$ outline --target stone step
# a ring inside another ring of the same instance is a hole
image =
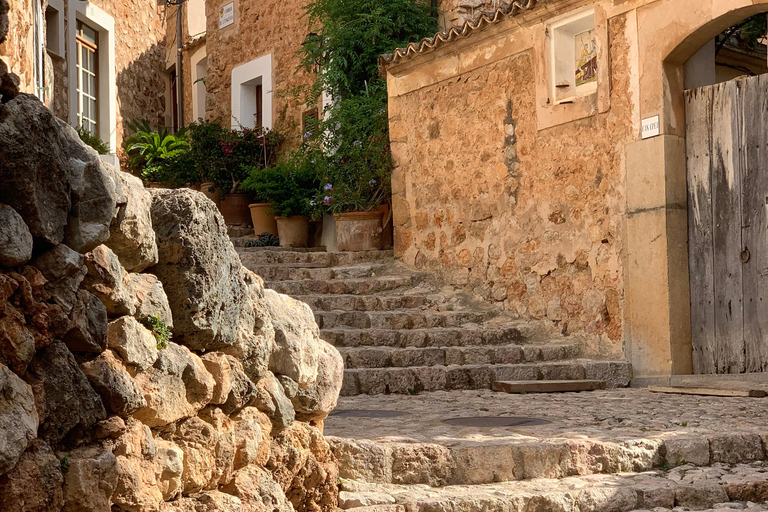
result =
[[[566,361],[496,365],[491,364],[378,368],[359,368],[345,369],[343,386],[341,392],[342,396],[389,394],[415,394],[421,392],[482,389],[491,389],[493,381],[538,380],[604,380],[608,387],[627,387],[631,379],[631,366],[628,362],[613,361],[571,360]]]
[[[357,295],[367,295],[400,289],[414,285],[416,281],[415,276],[409,275],[405,276],[388,276],[372,278],[328,280],[265,281],[265,287],[273,289],[277,292],[293,296],[321,294],[327,294],[342,295],[346,294]]]
[[[467,324],[479,324],[495,316],[495,312],[452,311],[437,312],[433,311],[403,310],[401,311],[315,311],[315,318],[320,329],[330,329],[344,327],[359,329],[420,329],[438,327],[457,327]]]
[[[309,280],[357,279],[377,276],[384,273],[386,266],[381,264],[374,264],[340,267],[334,267],[316,266],[316,264],[275,264],[273,265],[246,265],[249,269],[267,281]]]
[[[363,263],[393,259],[393,251],[389,250],[385,251],[341,252],[333,253],[309,249],[301,251],[296,249],[288,250],[278,250],[274,247],[268,248],[246,248],[238,249],[243,264],[247,266],[254,265],[267,265],[293,263],[309,263],[327,267],[338,266],[346,266]]]
[[[533,331],[528,324],[520,323],[519,325],[500,328],[443,328],[392,330],[372,329],[325,329],[320,332],[322,338],[337,347],[390,347],[394,348],[445,347],[504,345],[516,343],[523,343],[530,339]]]
[[[306,303],[315,311],[389,311],[405,309],[415,309],[427,306],[430,302],[425,295],[405,295],[387,296],[365,295],[300,295],[293,298]]]
[[[581,346],[577,343],[565,344],[529,345],[475,346],[411,348],[370,347],[339,348],[347,369],[367,368],[420,367],[460,365],[498,365],[567,360],[579,357],[581,353]]]
[[[766,509],[766,505],[756,505],[768,499],[768,474],[764,463],[755,463],[724,466],[715,472],[710,468],[683,467],[667,472],[660,470],[619,474],[572,476],[561,478],[543,478],[532,481],[509,481],[476,485],[457,485],[435,488],[422,485],[376,485],[343,479],[339,499],[339,509],[359,512],[424,512],[447,511],[475,512],[540,511],[599,512],[627,512],[635,510],[670,510],[676,507],[680,510],[732,510],[743,509],[754,512]]]
[[[559,393],[601,390],[606,388],[606,382],[599,380],[541,380],[537,381],[495,381],[492,385],[492,389],[499,392],[524,394],[529,393]]]

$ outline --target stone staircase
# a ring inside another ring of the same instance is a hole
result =
[[[311,305],[321,332],[321,337],[338,348],[345,360],[344,396],[363,394],[411,394],[442,390],[490,389],[494,381],[575,380],[603,380],[610,387],[627,386],[631,377],[629,364],[621,361],[596,361],[583,359],[579,339],[551,339],[535,324],[508,318],[490,305],[475,301],[436,282],[429,275],[412,271],[398,264],[389,250],[354,253],[330,253],[317,249],[245,248],[243,239],[233,238],[244,265],[262,277],[268,287]]]

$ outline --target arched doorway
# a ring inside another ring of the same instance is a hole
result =
[[[768,370],[768,171],[768,53],[766,45],[766,15],[762,13],[739,21],[703,45],[684,65],[684,86],[689,267],[691,318],[692,371],[696,374],[725,374],[758,373]]]

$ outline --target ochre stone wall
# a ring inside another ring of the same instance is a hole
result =
[[[225,123],[229,122],[231,113],[231,77],[233,68],[268,54],[272,54],[273,76],[273,128],[286,134],[290,141],[298,141],[301,128],[301,115],[306,109],[303,94],[294,95],[290,92],[301,85],[311,84],[313,76],[303,71],[297,71],[300,63],[299,51],[308,31],[306,18],[302,16],[307,0],[286,0],[279,2],[264,2],[256,0],[235,0],[235,24],[222,30],[218,26],[218,13],[220,7],[230,0],[214,0],[206,3],[207,21],[208,77],[206,81],[207,97],[206,115],[208,119],[221,118]]]
[[[19,88],[22,92],[34,93],[34,55],[33,32],[33,15],[30,2],[23,0],[8,0],[10,8],[8,15],[9,28],[5,42],[0,45],[0,57],[7,64],[9,71],[17,75],[20,81]]]
[[[629,43],[625,35],[626,15],[610,19],[611,105],[609,112],[544,130],[537,130],[534,49],[529,49],[489,65],[397,97],[389,97],[392,146],[397,167],[393,177],[396,251],[406,263],[417,268],[441,271],[452,282],[500,304],[521,317],[547,320],[555,332],[584,335],[592,352],[618,356],[622,349],[622,224],[625,211],[624,175],[622,166],[623,144],[633,139],[629,64]]]

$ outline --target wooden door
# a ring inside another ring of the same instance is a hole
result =
[[[692,90],[686,92],[686,116],[690,289],[694,374],[768,372],[768,74]]]

